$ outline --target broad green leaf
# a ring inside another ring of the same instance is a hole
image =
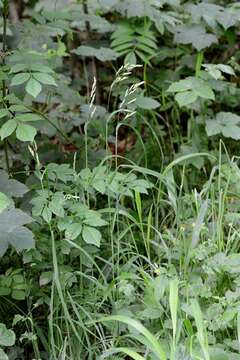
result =
[[[87,46],[81,46],[76,49],[72,51],[74,53],[78,55],[89,57],[95,57],[101,61],[107,61],[116,60],[119,55],[118,54],[118,53],[111,49],[102,47],[100,49]]]
[[[0,348],[0,359],[3,360],[9,360],[9,358],[5,352],[4,353],[3,349]]]
[[[214,93],[212,89],[208,84],[203,82],[204,83],[198,84],[200,85],[194,88],[194,92],[200,97],[206,99],[214,100],[215,98],[215,97]]]
[[[227,112],[219,112],[221,113],[217,113],[216,117],[211,119],[207,119],[206,122],[206,131],[209,137],[210,136],[221,134],[228,138],[232,138],[236,140],[240,140],[240,116],[237,115],[233,113]]]
[[[50,75],[46,73],[33,73],[32,76],[38,81],[43,84],[57,86],[57,85],[54,78]]]
[[[188,90],[192,90],[195,86],[198,86],[198,82],[196,78],[194,77],[188,77],[188,78],[181,80],[177,82],[172,83],[169,87],[167,91],[170,92],[183,92]]]
[[[222,78],[222,73],[224,73],[230,75],[235,76],[235,73],[232,67],[228,65],[220,64],[203,64],[203,66],[206,70],[213,78],[217,80]]]
[[[81,233],[82,229],[82,225],[79,223],[73,223],[68,225],[67,224],[65,234],[66,238],[70,239],[71,240],[75,240]]]
[[[30,67],[30,68],[33,72],[37,71],[35,72],[46,73],[54,73],[54,71],[49,67],[45,65],[41,64],[32,64]]]
[[[21,141],[27,141],[31,142],[33,141],[35,136],[36,136],[37,131],[33,126],[21,123],[19,123],[17,127],[16,134],[17,139],[18,139]]]
[[[9,116],[10,114],[9,110],[7,109],[0,109],[0,119],[6,116]]]
[[[28,73],[20,73],[15,75],[14,74],[14,78],[13,76],[11,83],[11,86],[16,86],[24,83],[30,79],[30,74]]]
[[[27,93],[34,97],[35,98],[39,95],[42,89],[41,83],[33,78],[31,77],[29,81],[28,81],[26,85],[26,89]]]
[[[52,211],[47,207],[49,206],[44,206],[44,207],[41,214],[44,220],[49,224],[51,223],[52,217]]]
[[[204,27],[203,27],[199,25],[192,25],[188,26],[184,25],[179,25],[181,26],[176,27],[174,39],[175,42],[182,44],[191,44],[196,50],[200,51],[210,46],[218,41],[216,36],[212,34],[207,33]]]
[[[140,108],[148,110],[152,110],[158,108],[160,105],[160,103],[154,99],[149,97],[139,96],[136,98],[135,104]]]
[[[0,346],[4,346],[9,347],[14,345],[16,340],[14,332],[11,330],[7,329],[5,324],[0,323]]]
[[[27,70],[28,66],[27,64],[20,63],[18,64],[12,65],[10,70],[10,74],[15,73],[17,73],[21,71]]]
[[[195,91],[186,91],[184,92],[178,93],[175,95],[175,99],[178,103],[180,107],[189,105],[190,104],[196,101],[198,96]]]
[[[11,203],[10,199],[4,194],[5,193],[0,192],[0,213],[2,213],[2,211],[6,209]]]
[[[101,235],[100,231],[92,227],[84,225],[83,227],[82,236],[84,240],[87,244],[91,244],[96,246],[99,247],[100,247]]]
[[[23,113],[25,114],[20,114],[16,116],[15,115],[15,120],[24,122],[28,122],[41,120],[43,119],[40,115],[32,113]]]
[[[65,198],[62,192],[57,192],[52,196],[52,200],[49,203],[49,208],[52,212],[54,214],[59,217],[64,217],[64,206]]]
[[[0,191],[9,197],[22,197],[27,191],[28,193],[28,189],[25,185],[14,179],[9,179],[9,177],[7,173],[5,171],[1,170],[0,171]]]
[[[12,245],[18,252],[24,249],[28,249],[33,248],[35,244],[32,232],[28,229],[22,226],[29,223],[33,221],[32,218],[20,210],[18,209],[11,209],[9,210],[4,210],[0,215],[0,231],[1,235],[0,242],[0,256],[4,255],[9,245]]]
[[[107,222],[105,220],[101,219],[101,215],[97,212],[92,210],[89,210],[85,211],[86,215],[85,214],[84,224],[95,227],[99,226],[103,226],[107,225]]]
[[[0,130],[1,141],[2,140],[6,138],[12,134],[15,130],[17,126],[17,123],[15,119],[11,119],[4,123]]]

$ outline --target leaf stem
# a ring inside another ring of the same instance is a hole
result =
[[[8,7],[8,0],[4,0],[3,5],[3,15],[2,13],[3,19],[3,26],[2,45],[2,64],[4,67],[6,63],[5,61],[6,49],[7,31],[7,27]],[[8,146],[7,139],[4,139],[4,149],[6,165],[8,173],[10,172],[10,167],[8,150]],[[7,90],[5,80],[2,80],[2,94],[3,100],[6,96]]]

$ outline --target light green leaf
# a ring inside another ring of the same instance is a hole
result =
[[[3,350],[3,349],[0,348],[0,359],[3,360],[9,360],[8,356],[7,355]]]
[[[138,96],[136,99],[135,104],[140,108],[147,110],[152,110],[158,108],[160,105],[160,103],[154,99],[149,97]]]
[[[11,203],[10,199],[4,194],[5,193],[0,192],[0,213],[10,205]]]
[[[181,25],[177,27],[176,28],[176,32],[174,37],[174,41],[181,44],[191,44],[196,50],[200,51],[208,47],[214,43],[217,43],[217,38],[215,35],[207,33],[204,27],[200,25]]]
[[[11,330],[9,330],[7,329],[5,324],[0,323],[0,346],[5,346],[9,347],[14,345],[16,339],[15,336],[14,332]]]
[[[180,107],[189,105],[190,104],[196,101],[198,96],[197,96],[196,92],[192,91],[187,91],[185,92],[177,93],[175,97],[175,98],[178,103]]]
[[[9,197],[22,197],[27,191],[28,193],[28,189],[25,185],[14,179],[9,179],[9,177],[7,173],[5,172],[6,171],[0,170],[0,191],[2,192]]]
[[[34,79],[35,78],[30,78],[30,79],[27,83],[26,88],[25,88],[28,94],[29,94],[35,98],[39,95],[42,89],[42,87],[41,83]]]
[[[6,116],[9,116],[10,114],[8,109],[0,109],[0,119]]]
[[[54,78],[50,75],[46,73],[34,73],[32,74],[34,78],[38,81],[43,84],[57,86],[57,85]]]
[[[11,119],[4,123],[0,130],[0,132],[1,140],[2,140],[11,135],[15,130],[17,126],[17,121],[16,123],[15,119]]]
[[[18,139],[21,141],[28,141],[32,142],[33,141],[35,136],[36,136],[37,131],[33,126],[21,123],[19,123],[17,127],[16,134],[17,139]]]
[[[26,114],[21,114],[16,116],[15,119],[15,120],[25,122],[27,122],[42,120],[42,117],[40,115],[32,113],[24,113]]]
[[[30,79],[30,74],[28,73],[21,73],[17,74],[13,77],[11,82],[11,86],[16,86],[24,83]]]
[[[124,61],[125,64],[136,65],[137,61],[136,56],[133,50],[132,52],[128,53],[125,58]]]
[[[45,65],[41,64],[32,64],[30,67],[31,70],[34,71],[44,73],[54,73],[54,71],[49,67]]]
[[[116,60],[119,55],[118,53],[111,49],[103,47],[99,48],[100,49],[96,48],[87,46],[81,46],[76,49],[72,51],[74,53],[78,55],[89,57],[95,57],[101,61],[107,61]]]
[[[100,231],[92,227],[84,225],[82,235],[84,240],[87,244],[91,244],[96,246],[99,247],[100,247],[101,235]]]
[[[28,229],[22,226],[29,223],[33,221],[31,217],[30,217],[19,209],[13,209],[7,210],[6,208],[0,215],[0,231],[1,235],[0,240],[0,256],[4,255],[9,245],[11,245],[18,251],[25,249],[29,249],[34,247],[34,242],[33,233]]]
[[[65,234],[66,238],[70,239],[71,240],[75,240],[80,234],[82,230],[82,225],[79,223],[73,223],[68,225],[67,224]]]
[[[218,112],[215,118],[209,119],[206,120],[206,131],[209,137],[210,136],[221,134],[227,138],[231,138],[235,140],[239,140],[240,138],[240,116],[237,115],[233,113],[227,112]]]

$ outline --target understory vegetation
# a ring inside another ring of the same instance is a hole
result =
[[[239,165],[240,135],[240,43],[240,2],[222,0],[0,0],[1,21],[0,90],[0,360],[240,360],[240,171]]]

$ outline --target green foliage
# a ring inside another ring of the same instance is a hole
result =
[[[156,55],[157,47],[157,42],[156,38],[151,30],[151,23],[144,24],[138,25],[131,25],[127,23],[124,23],[119,25],[116,31],[112,34],[111,39],[111,47],[122,56],[125,55],[124,63],[129,64],[136,64],[138,58],[145,63],[148,63],[150,59]]]
[[[239,149],[240,130],[239,49],[240,3],[228,1],[156,0],[13,1],[0,1],[1,22],[0,109],[0,251],[1,261],[0,284],[0,359],[98,360],[108,358],[114,360],[238,360],[240,332],[239,301],[240,246],[239,227],[240,190]]]

